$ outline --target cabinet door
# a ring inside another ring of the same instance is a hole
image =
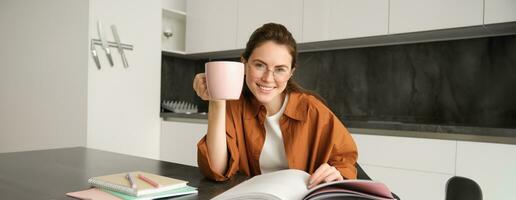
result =
[[[476,181],[481,187],[484,199],[508,200],[516,198],[516,186],[515,182],[516,178],[516,145],[470,142],[465,142],[459,141],[457,147],[457,175],[470,178]]]
[[[346,1],[336,0],[305,0],[303,8],[303,42],[309,42],[329,40],[352,38],[388,34],[388,0],[350,0]]]
[[[516,21],[516,0],[485,0],[485,11],[484,22],[485,24],[500,23],[507,22]]]
[[[359,159],[359,163],[379,166],[422,171],[439,173],[455,175],[456,141],[416,138],[385,136],[356,134],[352,134],[358,147]]]
[[[238,0],[238,15],[237,48],[244,48],[250,36],[254,30],[266,23],[273,22],[283,24],[293,35],[296,41],[302,41],[301,35],[302,17],[302,1],[298,0],[284,0],[280,1],[274,0],[264,0],[260,1],[252,0]]]
[[[456,141],[416,138],[385,136],[357,134],[352,134],[358,148],[359,157],[358,161],[370,177],[374,180],[378,180],[384,183],[395,193],[402,199],[421,199],[423,200],[444,199],[446,181],[455,174],[456,145]]]
[[[426,171],[412,170],[388,167],[377,166],[364,164],[362,167],[367,174],[374,180],[379,181],[387,185],[388,188],[402,199],[431,200],[445,199],[445,189],[447,180],[453,176],[452,174],[447,174],[427,172]]]
[[[479,25],[483,25],[483,0],[455,0],[451,1],[447,0],[420,0],[416,1],[412,0],[390,0],[390,8],[389,33],[399,33],[423,31],[429,30],[453,28]]]
[[[193,53],[210,52],[236,49],[236,39],[237,11],[237,0],[187,0],[186,47],[186,53]]]
[[[197,166],[197,144],[200,139],[206,134],[207,130],[207,124],[181,122],[163,121],[162,126],[160,142],[160,159],[162,160],[193,166]]]

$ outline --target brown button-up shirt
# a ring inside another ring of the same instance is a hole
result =
[[[320,101],[312,95],[295,92],[291,92],[286,108],[279,122],[289,168],[303,170],[311,174],[323,163],[327,163],[337,169],[345,179],[356,179],[356,171],[355,164],[358,156],[356,146],[353,139],[345,127],[331,111]],[[227,101],[226,110],[226,136],[229,156],[227,171],[223,174],[214,172],[210,164],[206,136],[201,139],[198,144],[198,165],[204,175],[212,180],[223,181],[231,177],[238,171],[242,172],[249,176],[261,175],[259,160],[265,139],[265,133],[264,120],[266,116],[266,109],[256,100],[247,100],[243,96],[237,101]]]

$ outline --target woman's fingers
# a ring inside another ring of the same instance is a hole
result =
[[[309,180],[309,188],[310,188],[320,183],[325,177],[326,176],[324,176],[326,172],[329,168],[330,167],[328,164],[324,163],[317,169],[316,170],[312,175]]]
[[[311,176],[310,175],[309,182],[309,186],[313,185],[313,183],[315,183],[318,179],[320,175],[324,169],[323,170],[324,164],[320,166],[319,166]]]
[[[196,91],[201,87],[199,86],[205,85],[205,75],[202,73],[200,73],[196,75],[194,79],[193,86],[194,90],[196,90]]]
[[[342,175],[341,177],[340,172],[337,172],[339,171],[335,169],[330,171],[332,171],[332,172],[328,174],[324,180],[324,182],[330,182],[343,180]]]
[[[209,100],[209,94],[207,90],[206,77],[204,73],[200,73],[196,75],[193,82],[193,88],[198,96],[202,99],[205,100]]]
[[[322,182],[330,182],[334,181],[343,180],[343,179],[340,173],[336,168],[325,163],[320,166],[312,175],[309,180],[309,186],[307,187],[311,188],[321,183]]]

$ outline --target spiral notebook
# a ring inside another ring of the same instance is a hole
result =
[[[126,176],[129,172],[127,173],[123,173],[107,175],[103,176],[93,177],[88,180],[89,184],[95,187],[102,189],[118,192],[136,197],[146,195],[161,193],[180,188],[187,187],[187,181],[172,178],[154,174],[145,172],[138,171],[130,172],[135,178],[139,175],[142,175],[158,183],[161,187],[155,187],[149,183],[139,178],[134,179],[137,188],[132,188],[130,183]]]

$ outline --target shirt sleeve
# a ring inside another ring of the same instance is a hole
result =
[[[324,151],[324,155],[319,155],[325,158],[323,161],[336,168],[345,179],[356,179],[357,175],[357,171],[355,165],[358,155],[356,145],[351,135],[339,119],[323,104],[319,100],[313,105],[317,111],[317,120],[317,129],[321,132],[317,133],[324,136],[323,140],[327,140],[323,142],[326,146]]]
[[[335,167],[341,174],[345,179],[356,179],[357,175],[357,171],[355,165],[358,156],[357,149],[356,145],[351,135],[348,131],[336,116],[332,112],[329,120],[332,133],[331,132],[332,147],[329,159],[328,164]]]
[[[235,120],[234,122],[230,104],[228,102],[226,113],[226,139],[228,151],[228,163],[226,171],[223,175],[214,171],[211,164],[208,152],[208,147],[206,141],[206,135],[198,142],[197,147],[197,159],[198,165],[203,175],[208,178],[217,181],[224,181],[230,178],[235,175],[238,170],[239,163],[239,157],[237,144],[236,139]]]

